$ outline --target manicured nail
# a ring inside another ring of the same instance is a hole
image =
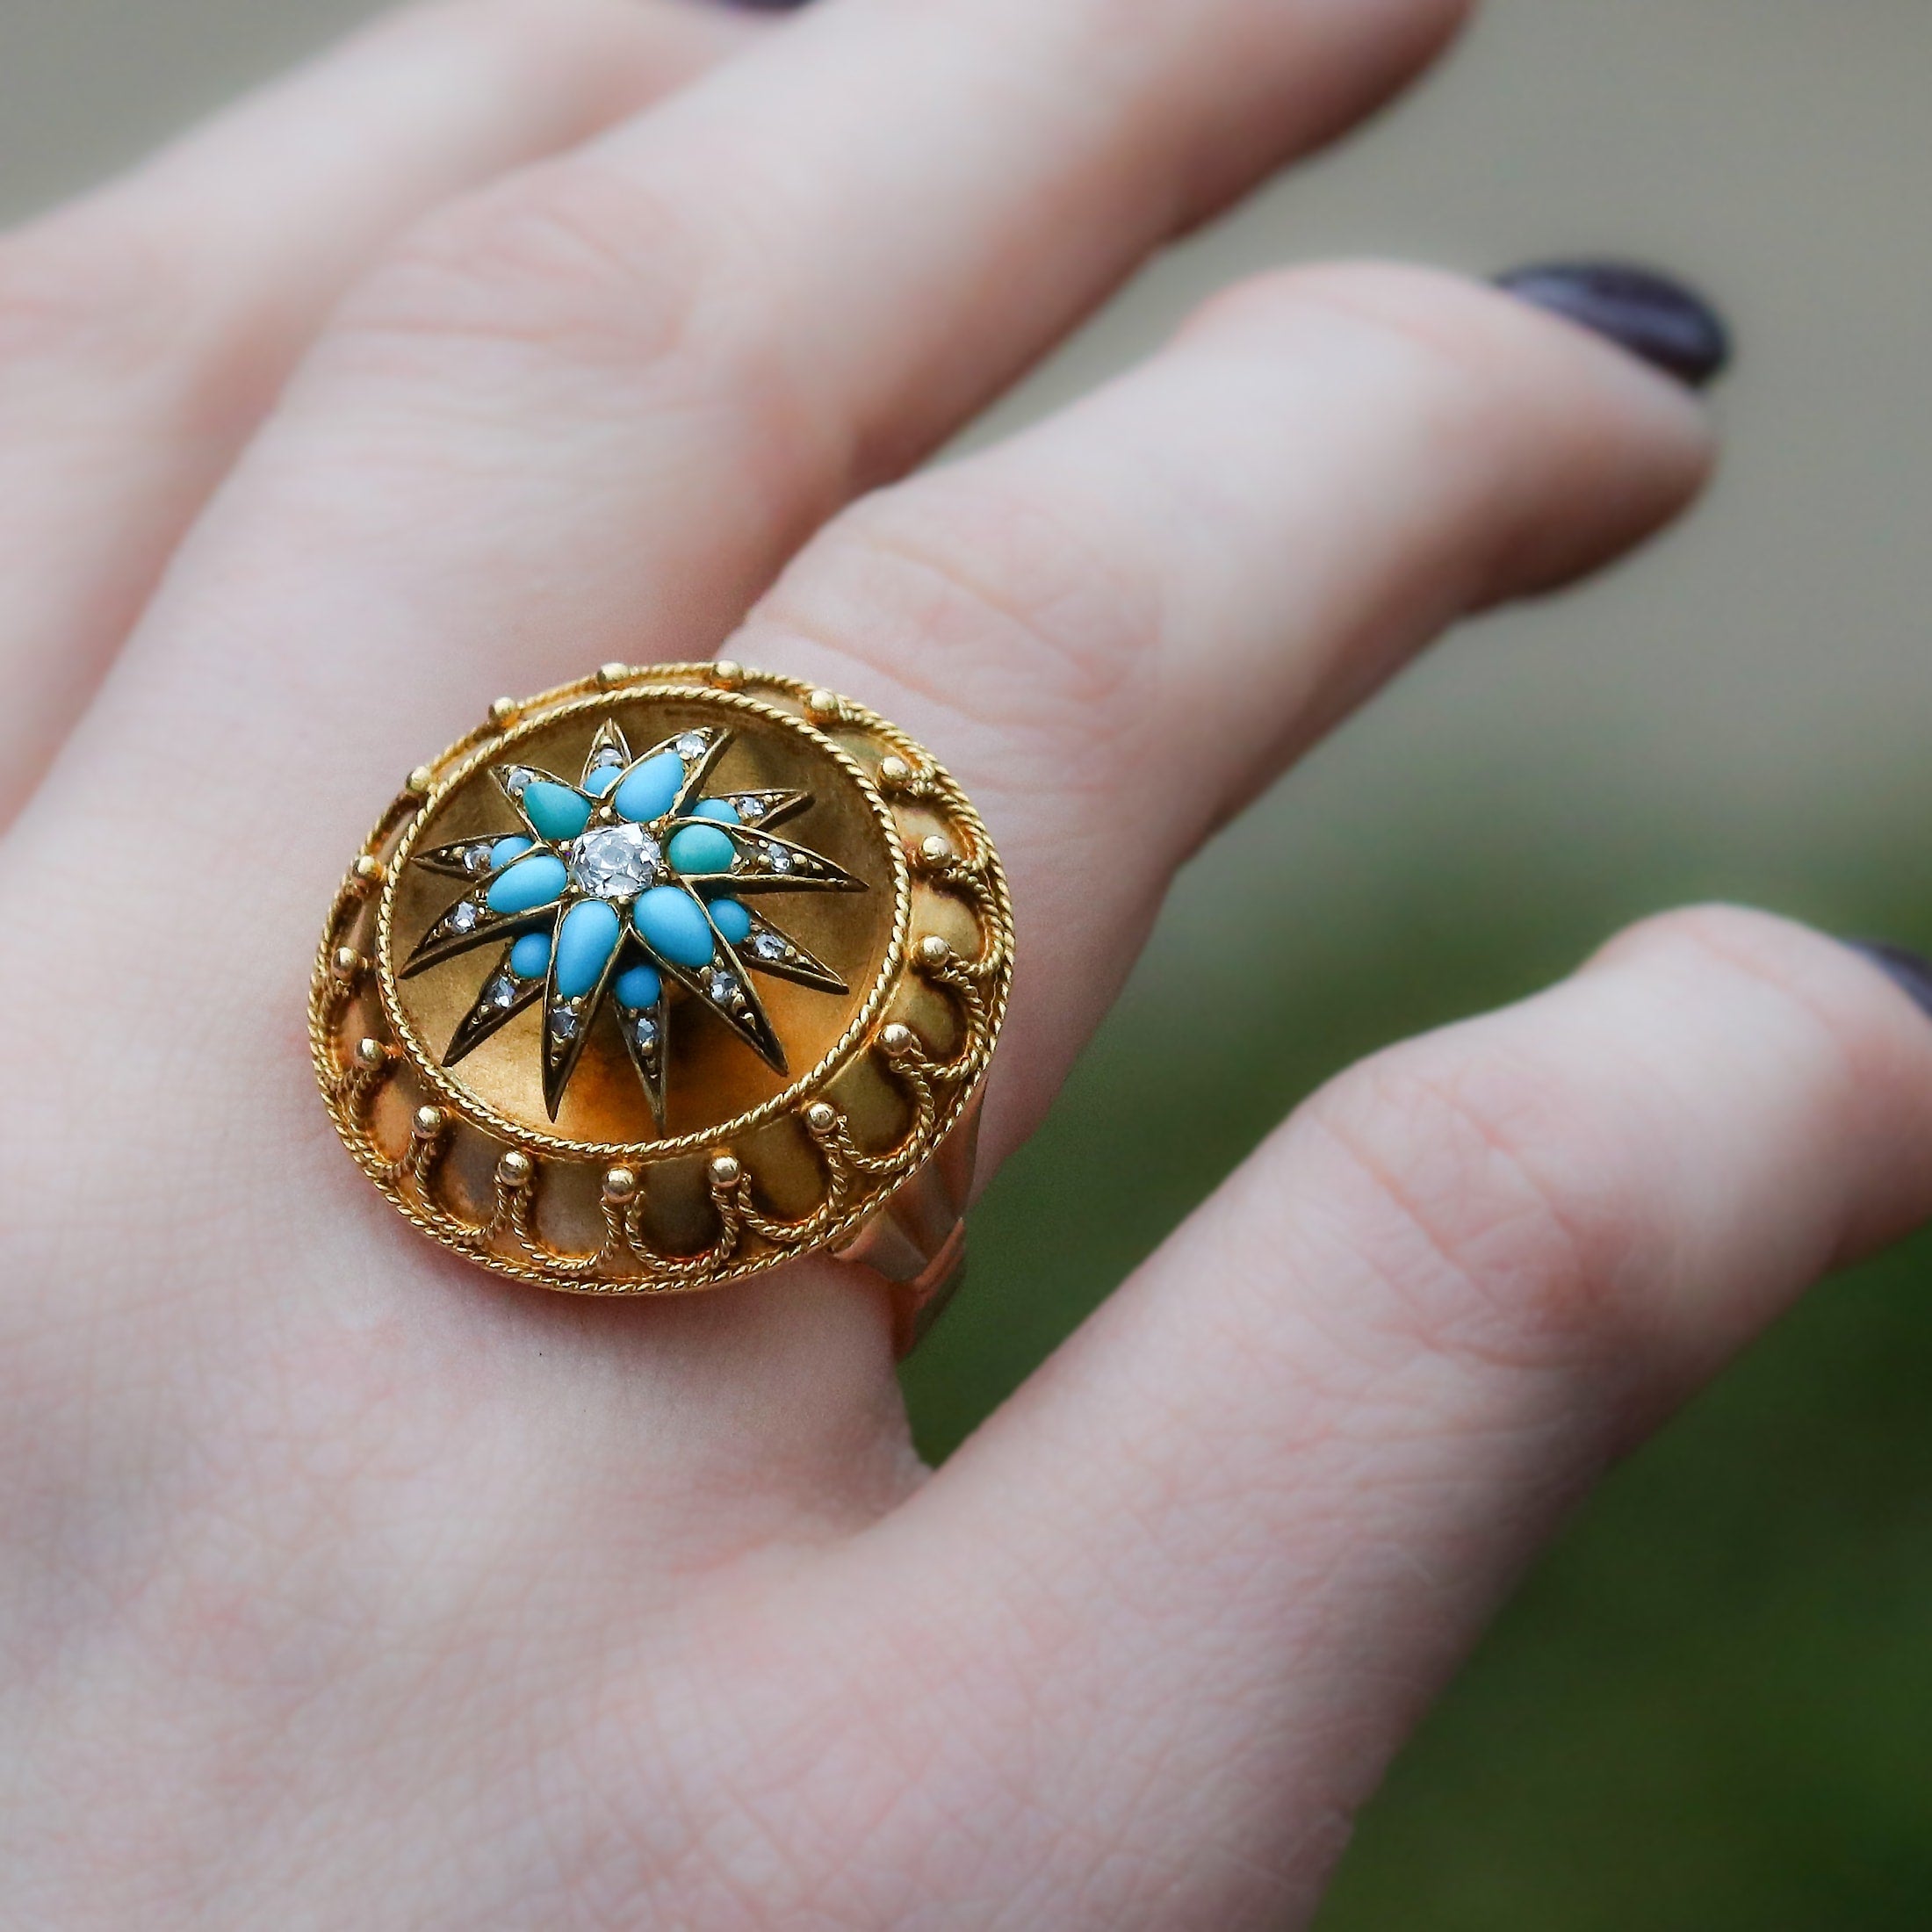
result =
[[[1855,941],[1847,942],[1852,949],[1888,976],[1922,1010],[1932,1016],[1932,961],[1914,951],[1885,942]]]
[[[1674,278],[1633,265],[1604,261],[1529,264],[1497,278],[1496,285],[1527,301],[1591,330],[1694,389],[1706,388],[1728,365],[1733,353],[1731,334],[1724,320],[1705,299]]]

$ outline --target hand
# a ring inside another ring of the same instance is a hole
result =
[[[1010,866],[1021,971],[987,1111],[988,1166],[1029,1131],[1119,984],[1179,861],[1451,619],[1618,556],[1696,493],[1709,430],[1688,389],[1510,294],[1392,266],[1272,274],[1218,298],[1150,364],[1005,445],[897,480],[1158,245],[1381,100],[1450,34],[1452,0],[830,0],[782,24],[684,6],[472,0],[402,18],[0,250],[0,645],[7,681],[0,1270],[1,1856],[11,1924],[109,1928],[1214,1928],[1305,1923],[1357,1806],[1528,1557],[1590,1479],[1818,1274],[1932,1213],[1932,1027],[1866,959],[1770,918],[1708,909],[1651,923],[1529,1005],[1378,1056],[1307,1104],[974,1441],[930,1478],[909,1450],[877,1283],[832,1263],[684,1302],[598,1307],[502,1285],[410,1236],[343,1157],[311,1085],[302,1013],[318,921],[376,799],[488,703],[597,665],[729,654],[851,692],[926,741],[974,795]]]

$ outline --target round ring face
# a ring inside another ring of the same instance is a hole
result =
[[[436,795],[393,857],[382,905],[384,1001],[393,1029],[451,1105],[514,1135],[614,1150],[724,1130],[811,1078],[883,991],[887,968],[905,943],[906,861],[890,815],[861,768],[815,730],[774,707],[733,694],[675,688],[581,699],[519,726],[467,761]]]
[[[311,995],[311,1039],[323,1096],[350,1151],[405,1216],[444,1245],[503,1273],[580,1293],[631,1294],[702,1288],[854,1239],[940,1150],[964,1140],[1011,984],[1011,914],[996,856],[971,806],[927,753],[879,717],[833,696],[730,666],[620,667],[526,702],[499,701],[488,724],[416,773],[371,835],[331,909]]]

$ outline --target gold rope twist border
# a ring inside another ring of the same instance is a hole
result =
[[[689,1292],[756,1274],[849,1236],[935,1151],[984,1076],[1011,991],[1013,916],[1003,873],[987,833],[961,788],[915,742],[876,714],[789,678],[719,664],[609,667],[517,704],[493,706],[490,719],[415,772],[378,821],[333,900],[318,953],[308,1013],[311,1049],[326,1106],[352,1157],[400,1212],[424,1234],[511,1279],[577,1294],[620,1296]],[[643,1229],[644,1192],[631,1169],[611,1169],[602,1196],[604,1236],[595,1251],[569,1252],[547,1241],[537,1227],[540,1162],[513,1145],[496,1164],[491,1211],[479,1221],[456,1213],[439,1195],[437,1182],[451,1130],[442,1107],[419,1107],[407,1146],[392,1155],[379,1146],[371,1117],[377,1093],[403,1062],[393,1045],[365,1038],[343,1059],[341,1022],[371,964],[344,942],[387,876],[382,854],[422,809],[439,774],[523,718],[583,696],[708,681],[732,691],[761,689],[791,698],[815,725],[843,724],[890,746],[875,777],[880,795],[939,811],[957,837],[911,851],[914,876],[967,904],[979,941],[970,958],[940,942],[906,963],[949,998],[960,1019],[960,1045],[948,1059],[936,1061],[911,1028],[897,1021],[877,1028],[865,1045],[910,1096],[912,1124],[892,1148],[861,1149],[845,1116],[827,1100],[805,1097],[798,1107],[825,1173],[825,1193],[817,1208],[796,1220],[777,1219],[757,1207],[752,1174],[729,1152],[712,1158],[708,1181],[719,1231],[703,1251],[669,1254],[652,1245]],[[762,1253],[740,1255],[747,1232],[766,1244]]]

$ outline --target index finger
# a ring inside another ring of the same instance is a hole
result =
[[[437,201],[578,141],[744,43],[746,22],[676,0],[458,0],[390,18],[173,143],[124,178],[0,239],[0,670],[9,697],[0,714],[0,825],[44,771],[156,583],[169,554],[275,399],[278,389],[340,292],[394,234]]]

